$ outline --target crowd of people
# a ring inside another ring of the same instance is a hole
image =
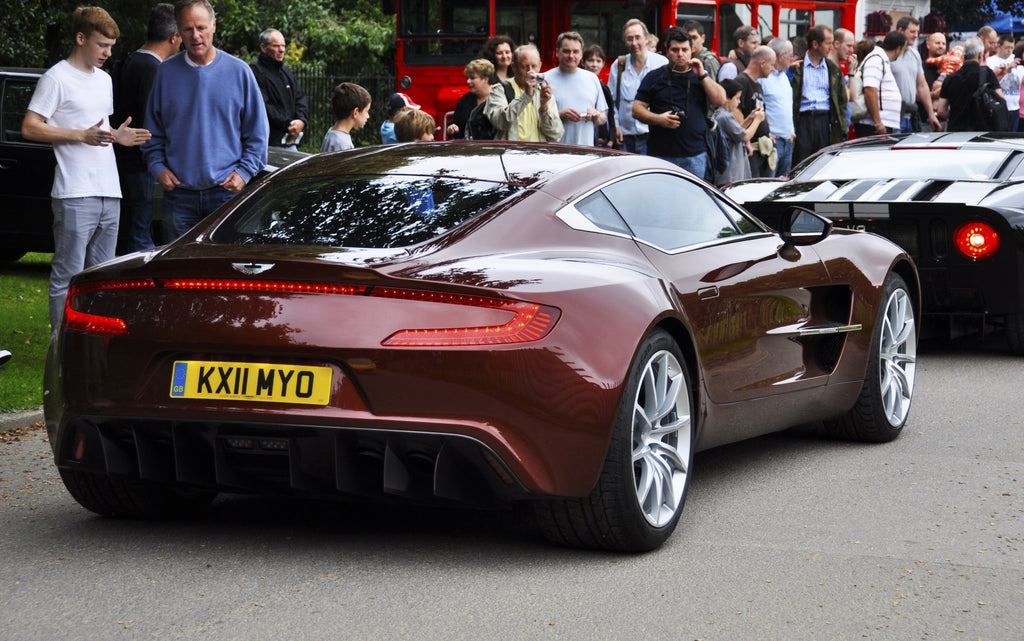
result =
[[[690,20],[654,36],[642,20],[630,19],[621,31],[627,53],[610,62],[607,85],[598,78],[606,63],[603,50],[572,31],[560,34],[554,44],[558,64],[542,73],[542,54],[534,43],[518,45],[506,36],[494,36],[464,69],[468,91],[458,103],[445,137],[604,146],[660,157],[718,185],[748,177],[779,176],[819,149],[852,136],[921,131],[1017,130],[1021,125],[1022,43],[986,27],[948,50],[945,34],[932,32],[921,43],[920,21],[904,16],[884,38],[856,41],[851,31],[814,25],[797,43],[778,37],[762,38],[751,25],[736,29],[724,60],[706,47],[702,23]],[[163,238],[175,239],[238,192],[266,165],[268,146],[296,149],[309,125],[307,97],[284,60],[287,42],[281,32],[270,28],[259,34],[259,58],[251,65],[213,46],[217,18],[209,0],[180,0],[156,5],[150,16],[146,43],[117,65],[111,76],[101,71],[119,35],[117,24],[102,7],[80,7],[73,16],[72,54],[42,75],[21,127],[25,139],[52,143],[58,162],[51,194],[56,247],[50,284],[50,326],[59,327],[68,283],[73,273],[113,258],[122,205],[131,220],[130,251],[151,249],[152,181],[163,186]],[[367,125],[372,96],[362,86],[346,82],[334,87],[331,102],[335,123],[323,136],[321,152],[353,148],[351,132]],[[380,132],[382,143],[434,140],[435,121],[406,94],[394,93]]]

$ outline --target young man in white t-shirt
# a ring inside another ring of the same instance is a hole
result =
[[[112,131],[107,117],[114,111],[111,77],[99,69],[108,59],[119,32],[117,25],[106,11],[98,7],[79,7],[73,14],[74,43],[70,56],[52,67],[40,78],[22,125],[22,135],[29,140],[52,143],[57,160],[51,199],[54,222],[55,253],[52,260],[49,287],[49,310],[52,333],[60,326],[68,283],[75,273],[113,258],[116,244],[121,194],[115,157],[110,144],[139,145],[150,138],[148,130],[129,128],[130,118]]]
[[[1024,80],[1024,69],[1014,55],[1015,43],[1013,37],[1005,34],[999,36],[999,42],[996,53],[986,59],[986,65],[995,72],[1007,104],[1009,126],[1008,131],[1016,132],[1019,119],[1021,88],[1022,80]]]
[[[593,73],[580,67],[582,60],[583,41],[581,36],[574,32],[565,32],[558,37],[557,44],[559,66],[546,72],[543,77],[552,88],[564,129],[560,143],[589,146],[595,146],[595,124],[599,126],[606,124],[608,107],[599,78]]]

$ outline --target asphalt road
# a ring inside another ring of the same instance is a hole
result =
[[[1020,415],[1024,360],[1007,355],[996,336],[982,343],[972,339],[924,345],[912,415],[902,438],[890,444],[868,446],[825,440],[808,431],[784,433],[698,454],[683,522],[665,547],[647,555],[614,555],[553,548],[540,541],[528,520],[518,514],[330,504],[240,497],[220,498],[200,521],[172,524],[106,520],[82,510],[62,488],[41,429],[9,432],[0,438],[0,639],[16,641],[67,639],[270,639],[610,639],[719,640],[880,639],[1018,640],[1024,638],[1024,454]]]

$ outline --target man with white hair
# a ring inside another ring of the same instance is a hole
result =
[[[950,112],[948,131],[976,131],[990,129],[983,123],[979,122],[974,105],[973,95],[981,84],[988,83],[998,95],[1003,96],[994,71],[984,64],[986,51],[985,44],[979,38],[971,37],[964,44],[964,64],[960,69],[946,78],[942,85],[940,96],[949,100]]]
[[[256,63],[250,65],[264,100],[270,127],[269,145],[295,149],[309,120],[306,96],[292,71],[284,65],[286,46],[285,38],[280,31],[271,28],[263,31],[259,37],[260,54]]]

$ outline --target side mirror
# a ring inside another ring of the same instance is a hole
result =
[[[781,228],[778,234],[786,245],[797,246],[812,245],[821,241],[829,236],[833,227],[832,221],[804,207],[792,206],[783,214]]]

